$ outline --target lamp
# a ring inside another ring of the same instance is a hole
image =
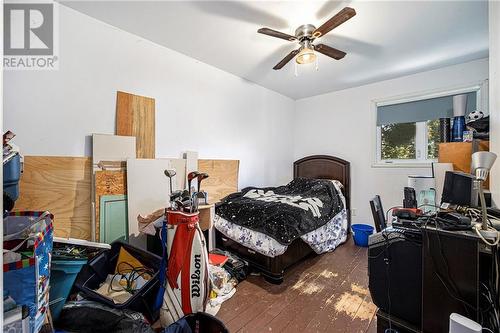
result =
[[[487,179],[489,172],[493,165],[497,157],[497,155],[491,152],[480,151],[482,152],[476,152],[472,155],[472,159],[471,170],[476,179],[479,183],[479,193],[481,205],[481,209],[482,221],[481,227],[482,231],[486,234],[488,230],[488,221],[487,214],[486,205],[483,188],[483,182]]]
[[[308,64],[313,62],[316,60],[316,56],[314,53],[313,49],[306,47],[304,47],[299,53],[296,58],[296,62],[299,64]]]
[[[314,62],[316,59],[316,55],[313,50],[314,46],[312,44],[310,40],[306,39],[305,40],[301,42],[302,47],[299,53],[296,58],[296,63],[299,64],[308,64]]]

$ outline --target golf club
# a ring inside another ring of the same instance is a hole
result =
[[[181,194],[181,199],[182,201],[187,200],[190,198],[189,191],[187,190],[183,190]]]
[[[177,190],[175,191],[171,194],[170,199],[171,203],[174,202],[178,199],[180,199],[182,195],[182,191],[181,190]]]
[[[176,210],[183,210],[184,206],[183,207],[183,203],[182,201],[178,199],[178,200],[175,201],[175,204]]]
[[[197,176],[198,184],[198,192],[200,192],[201,182],[205,179],[209,177],[210,176],[206,173],[201,173]]]
[[[191,183],[193,179],[197,178],[200,173],[196,171],[193,171],[189,173],[187,177],[188,179],[188,184],[189,196],[191,196]]]
[[[172,184],[172,176],[173,178],[176,174],[176,171],[174,170],[168,170],[168,169],[164,171],[164,174],[169,178],[170,182],[170,193],[174,192],[173,191]]]
[[[191,201],[192,203],[190,212],[193,213],[198,211],[198,192],[194,192],[191,197]]]

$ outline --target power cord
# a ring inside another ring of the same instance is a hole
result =
[[[385,213],[386,219],[386,223],[390,222],[389,221],[389,212],[397,208],[404,208],[401,206],[394,206],[392,207],[385,211],[387,212]]]
[[[476,224],[474,227],[474,229],[476,233],[484,243],[488,245],[493,247],[498,245],[500,241],[500,232],[499,232],[495,229],[489,226],[488,227],[487,231],[495,232],[498,235],[494,238],[497,239],[493,242],[488,241],[481,233],[480,230],[481,226],[480,224]]]
[[[427,226],[432,216],[428,216],[424,224],[424,228],[427,241],[427,250],[429,253],[433,266],[435,267],[434,272],[449,295],[454,299],[462,304],[468,316],[469,316],[469,307],[475,311],[476,311],[476,308],[467,302],[462,299],[450,275],[449,270],[448,264],[443,252],[439,231],[435,230],[436,235],[438,239],[440,250],[440,254],[444,263],[446,267],[448,277],[448,281],[450,282],[453,292],[445,281],[445,280],[437,270],[437,266],[433,256],[431,252],[430,245],[430,239],[429,235],[428,230],[430,230]],[[458,296],[454,294],[457,292]]]
[[[121,289],[117,289],[113,288],[113,283],[110,283],[109,290],[114,291],[120,291],[124,290],[133,295],[137,290],[135,287],[135,282],[141,277],[146,280],[145,276],[151,278],[154,274],[154,270],[150,269],[143,266],[137,267],[132,266],[130,263],[124,262],[120,262],[117,266],[117,270],[118,272],[113,275],[112,281],[114,281],[117,276],[121,276],[120,281],[125,280],[125,285]],[[129,266],[125,268],[119,268],[124,265]],[[128,276],[125,275],[128,274]]]
[[[390,261],[388,249],[390,245],[389,241],[389,237],[385,232],[381,232],[384,238],[384,242],[385,248],[383,252],[381,252],[385,254],[384,258],[384,262],[386,266],[385,273],[386,271],[387,288],[388,310],[388,317],[389,329],[385,329],[385,333],[391,333],[393,332],[392,328],[391,311],[392,305],[391,301],[390,288]]]

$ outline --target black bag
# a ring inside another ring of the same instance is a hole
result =
[[[220,320],[213,316],[209,314],[201,312],[190,314],[182,318],[177,322],[171,325],[165,329],[164,333],[230,333],[225,326]]]
[[[65,304],[57,323],[56,327],[65,331],[87,333],[131,333],[135,332],[142,333],[154,333],[154,331],[147,322],[142,314],[124,309],[114,309],[97,302],[84,300],[84,301],[69,302]]]

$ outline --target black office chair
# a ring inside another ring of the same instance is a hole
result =
[[[375,226],[377,232],[379,232],[386,228],[386,223],[385,214],[382,205],[381,200],[379,195],[376,195],[371,201],[370,199],[370,204],[373,217]]]

